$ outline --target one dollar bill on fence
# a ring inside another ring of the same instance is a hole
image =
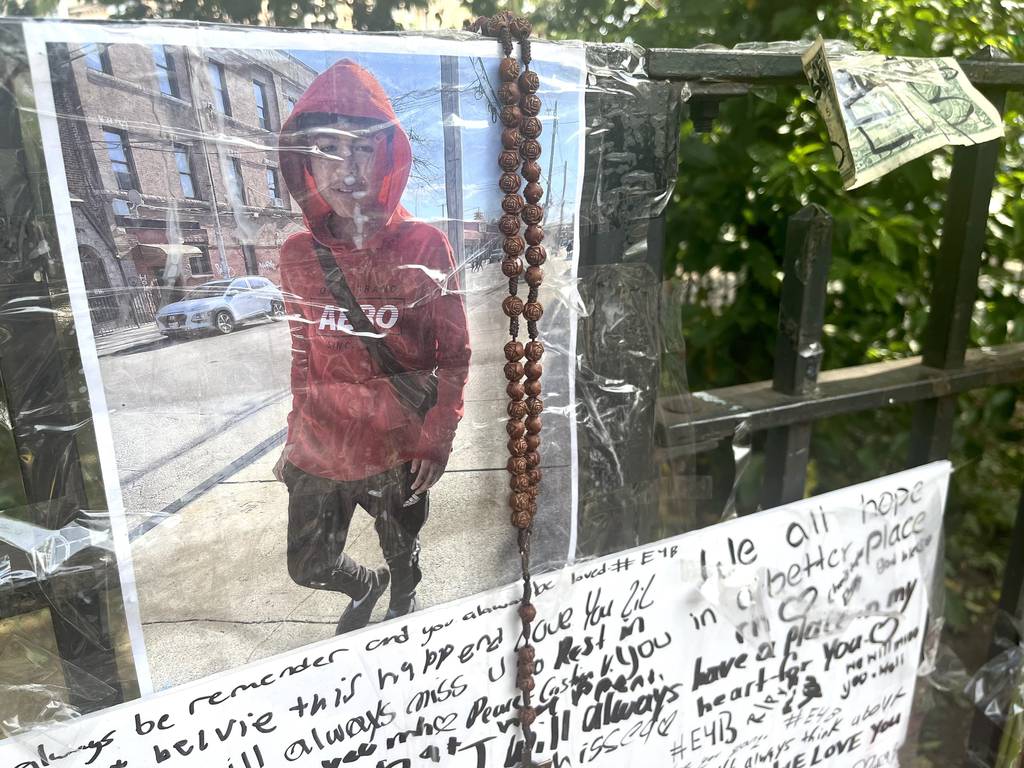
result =
[[[802,56],[802,63],[819,110],[826,124],[844,187],[850,189],[861,186],[916,158],[944,145],[967,145],[985,142],[1003,136],[1004,130],[999,111],[970,83],[956,59],[897,57],[865,53],[837,56],[827,55],[824,41],[819,37]]]

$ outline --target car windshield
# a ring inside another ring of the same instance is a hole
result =
[[[231,282],[229,281],[216,281],[203,284],[195,287],[188,292],[183,298],[185,300],[199,299],[222,296],[226,291]]]

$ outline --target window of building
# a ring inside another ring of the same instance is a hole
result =
[[[245,187],[240,158],[235,157],[228,158],[227,169],[227,179],[229,195],[233,196],[236,203],[244,205],[246,202]]]
[[[231,116],[230,102],[226,82],[226,73],[223,65],[217,62],[210,61],[208,69],[213,93],[213,103],[215,108],[224,115]]]
[[[127,136],[123,132],[110,129],[103,129],[103,135],[113,172],[120,190],[126,191],[139,188],[128,144]]]
[[[177,98],[180,97],[180,93],[175,62],[167,46],[157,45],[152,48],[156,75],[160,90],[163,94]]]
[[[259,127],[265,130],[271,130],[269,110],[269,103],[267,98],[266,87],[261,83],[257,81],[253,81],[253,90],[258,123]]]
[[[286,102],[287,115],[291,115],[295,108],[297,101],[294,97],[286,96],[285,100]]]
[[[267,168],[266,172],[268,192],[272,205],[281,206],[281,200],[278,182],[277,170],[274,168]]]
[[[198,246],[200,253],[189,257],[190,272],[194,275],[208,275],[212,274],[212,265],[210,259],[208,248],[205,246]]]
[[[108,46],[95,43],[88,43],[82,46],[82,50],[85,60],[87,68],[101,73],[112,74],[112,68],[110,60]]]
[[[178,174],[183,195],[187,198],[196,199],[200,198],[197,192],[192,166],[190,150],[187,146],[180,144],[174,144],[174,152]]]

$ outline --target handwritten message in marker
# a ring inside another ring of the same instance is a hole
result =
[[[940,462],[549,574],[536,579],[538,616],[530,642],[538,649],[536,754],[556,766],[670,765],[674,768],[882,768],[893,764],[907,730],[950,467]],[[233,768],[407,768],[442,765],[446,768],[514,768],[522,752],[515,674],[518,587],[508,587],[310,646],[43,731],[25,733],[0,744],[0,768],[175,768],[182,766]]]

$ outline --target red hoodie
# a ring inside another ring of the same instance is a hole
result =
[[[415,458],[446,459],[462,412],[470,355],[466,313],[460,294],[451,247],[444,233],[425,223],[413,221],[399,203],[409,176],[412,159],[411,146],[382,87],[365,68],[343,59],[316,78],[298,102],[280,132],[280,168],[290,192],[302,209],[309,231],[292,235],[282,247],[280,265],[282,285],[291,318],[293,405],[288,420],[289,461],[307,473],[342,481],[362,479]],[[380,179],[378,204],[385,213],[387,223],[366,237],[361,249],[339,241],[331,233],[327,219],[334,213],[316,189],[305,162],[309,141],[296,132],[299,116],[314,113],[373,119],[393,125],[393,141],[378,143],[374,177]],[[386,377],[378,370],[329,292],[314,247],[314,239],[330,249],[356,299],[400,364],[409,370],[438,372],[437,402],[423,420],[404,406]]]

